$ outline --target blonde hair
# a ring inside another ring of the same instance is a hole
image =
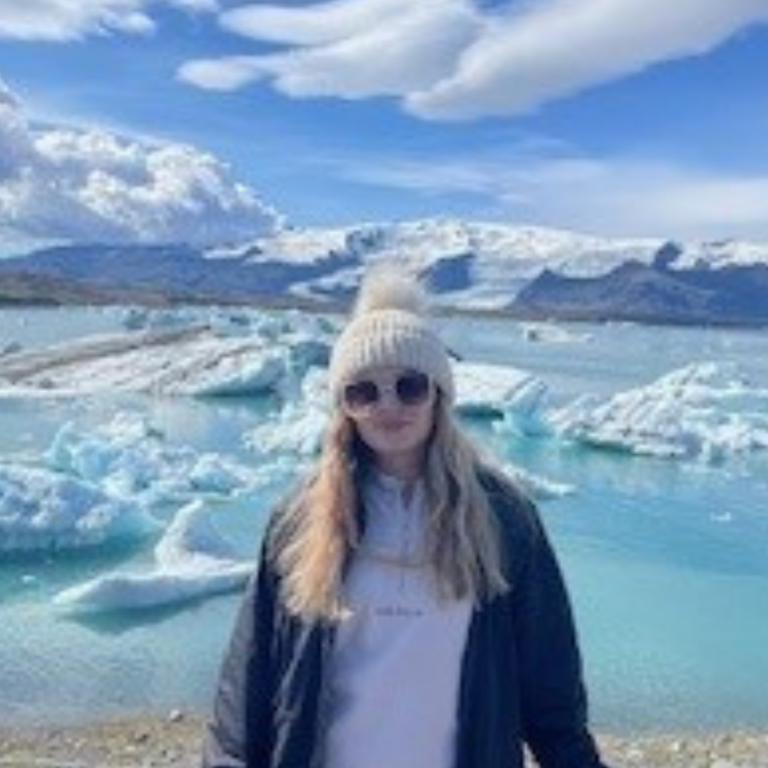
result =
[[[277,569],[282,576],[282,597],[289,612],[300,617],[333,619],[342,608],[341,591],[347,559],[360,542],[359,516],[359,483],[366,464],[373,458],[371,452],[358,436],[353,422],[338,408],[326,432],[321,455],[315,471],[278,518],[275,531]],[[475,605],[509,589],[502,561],[499,530],[478,472],[485,471],[509,487],[512,483],[485,460],[456,424],[450,406],[442,396],[435,403],[433,430],[427,450],[424,473],[427,514],[427,554],[440,597],[446,599],[470,598]]]

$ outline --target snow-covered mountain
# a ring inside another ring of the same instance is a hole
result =
[[[768,264],[768,244],[735,241],[673,243],[658,239],[626,239],[606,238],[553,229],[441,218],[397,223],[371,223],[339,228],[285,229],[248,243],[199,250],[186,246],[70,246],[51,249],[0,262],[0,274],[10,272],[55,276],[110,288],[131,286],[165,292],[174,299],[199,298],[208,300],[247,301],[267,297],[343,304],[366,268],[376,262],[397,260],[427,275],[440,305],[465,309],[508,309],[521,291],[544,272],[568,278],[597,278],[630,263],[663,267],[666,271],[707,270],[722,271]]]
[[[546,271],[570,278],[595,278],[606,274],[627,263],[638,263],[650,266],[661,260],[669,270],[723,269],[761,264],[768,265],[768,244],[732,240],[711,242],[672,242],[657,238],[606,238],[563,230],[530,226],[518,226],[440,218],[398,223],[374,223],[334,229],[286,229],[271,237],[261,239],[235,249],[214,249],[205,255],[210,258],[230,257],[251,264],[276,264],[309,265],[334,255],[344,266],[310,279],[295,282],[290,288],[293,294],[305,297],[342,296],[356,285],[364,268],[381,261],[398,260],[420,272],[427,273],[441,303],[447,306],[498,309],[509,307],[522,288]]]
[[[373,223],[333,229],[286,229],[275,236],[258,240],[244,247],[226,252],[219,249],[209,252],[208,256],[221,257],[224,253],[249,263],[281,262],[307,265],[328,254],[343,256],[346,264],[342,269],[294,284],[291,289],[294,294],[308,297],[343,295],[356,285],[364,268],[381,261],[399,260],[420,272],[429,273],[431,284],[443,305],[495,309],[507,307],[521,288],[546,268],[573,276],[591,276],[603,273],[628,260],[651,261],[663,241],[652,239],[607,239],[560,230],[440,218],[398,223]]]

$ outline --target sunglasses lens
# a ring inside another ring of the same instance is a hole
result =
[[[352,411],[363,409],[372,405],[378,400],[379,394],[377,385],[372,381],[359,381],[347,385],[344,390],[344,402]]]
[[[352,412],[365,410],[376,404],[382,396],[382,392],[392,392],[402,406],[414,406],[419,405],[426,401],[430,393],[431,387],[431,381],[429,377],[419,372],[413,371],[401,375],[393,385],[382,386],[371,380],[363,380],[347,384],[343,391],[343,398],[345,406]]]
[[[396,394],[403,405],[416,405],[425,401],[429,394],[430,390],[430,381],[429,377],[421,373],[414,372],[403,375],[396,381]]]

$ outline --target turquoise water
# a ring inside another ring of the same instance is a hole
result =
[[[548,438],[512,438],[495,433],[487,421],[465,420],[467,428],[497,454],[547,478],[576,486],[576,494],[541,503],[542,512],[562,561],[577,616],[595,723],[601,728],[620,731],[768,725],[768,457],[755,454],[716,465],[645,458],[587,448]],[[0,564],[0,720],[70,720],[149,709],[207,708],[238,598],[233,594],[177,608],[75,621],[55,613],[50,598],[61,589],[105,571],[148,563],[151,545],[92,555],[5,558]],[[511,321],[454,319],[445,324],[451,346],[468,359],[508,363],[536,373],[549,384],[554,405],[588,392],[606,396],[648,382],[671,370],[695,361],[733,362],[759,386],[768,387],[768,333],[629,326],[569,326],[571,333],[590,333],[591,341],[580,343],[529,342]],[[217,401],[128,397],[35,402],[0,398],[0,459],[33,462],[66,420],[85,430],[108,420],[120,409],[147,413],[173,444],[230,455],[250,464],[255,460],[240,439],[269,410],[270,403],[242,398]],[[9,338],[30,346],[118,327],[117,314],[83,310],[31,311],[0,312],[0,343]],[[278,483],[256,496],[221,502],[217,511],[218,525],[245,556],[255,552],[267,509],[282,490]]]

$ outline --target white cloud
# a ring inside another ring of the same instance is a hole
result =
[[[647,0],[550,0],[530,6],[527,12],[497,20],[486,33],[463,53],[452,72],[420,92],[411,92],[406,101],[406,108],[424,117],[466,119],[491,114],[516,114],[530,111],[545,103],[643,70],[660,62],[703,54],[719,45],[744,26],[768,20],[768,0],[734,0],[704,3],[699,0],[675,0],[650,9]]]
[[[178,79],[196,85],[207,90],[226,91],[236,90],[249,83],[267,76],[259,57],[242,57],[230,57],[226,59],[195,60],[187,62],[181,66],[178,72]]]
[[[20,106],[18,101],[0,78],[0,184],[16,175],[19,168],[31,152],[31,143],[27,135],[26,127],[20,115]]]
[[[246,239],[265,234],[279,224],[280,218],[248,188],[232,179],[229,169],[213,156],[186,145],[150,143],[124,139],[102,131],[58,128],[35,131],[26,124],[19,101],[0,83],[0,231],[15,232],[18,239],[126,242],[169,242],[212,243]]]
[[[235,33],[261,40],[298,45],[318,45],[336,42],[368,31],[375,26],[397,21],[398,17],[410,14],[417,4],[410,0],[367,0],[363,3],[358,0],[337,0],[300,8],[263,5],[245,6],[222,14],[221,21],[223,27]]]
[[[147,34],[154,31],[156,25],[144,9],[150,6],[164,4],[195,12],[212,12],[218,9],[217,0],[21,0],[17,2],[6,0],[0,3],[0,37],[27,41],[40,40],[63,42],[81,39],[87,35],[120,32],[135,34]]]
[[[672,237],[699,239],[730,237],[768,239],[768,175],[737,176],[705,169],[685,167],[667,162],[624,157],[598,158],[560,152],[553,156],[511,151],[479,159],[421,160],[375,158],[375,162],[358,158],[353,161],[336,160],[337,171],[348,178],[373,185],[418,192],[426,196],[466,194],[476,198],[479,215],[517,222],[562,227],[605,235]]]
[[[424,118],[453,120],[526,113],[548,102],[638,72],[664,61],[705,54],[747,26],[768,21],[768,0],[731,0],[727,1],[677,0],[649,8],[647,0],[534,0],[494,10],[482,10],[476,0],[339,0],[298,8],[253,4],[221,15],[224,28],[249,38],[287,46],[277,53],[193,63],[181,70],[181,77],[203,87],[238,87],[257,79],[268,77],[275,88],[294,97],[325,96],[356,98],[384,95],[401,96],[405,109]]]
[[[295,96],[336,96],[350,99],[384,95],[406,96],[411,89],[426,88],[451,67],[459,54],[476,35],[480,22],[467,0],[445,0],[419,3],[401,0],[366,0],[371,5],[362,5],[356,0],[347,0],[304,9],[282,9],[253,6],[223,16],[224,26],[247,36],[284,42],[312,42],[287,52],[258,56],[189,62],[180,69],[179,77],[200,86],[211,88],[236,87],[267,76],[280,91]]]

